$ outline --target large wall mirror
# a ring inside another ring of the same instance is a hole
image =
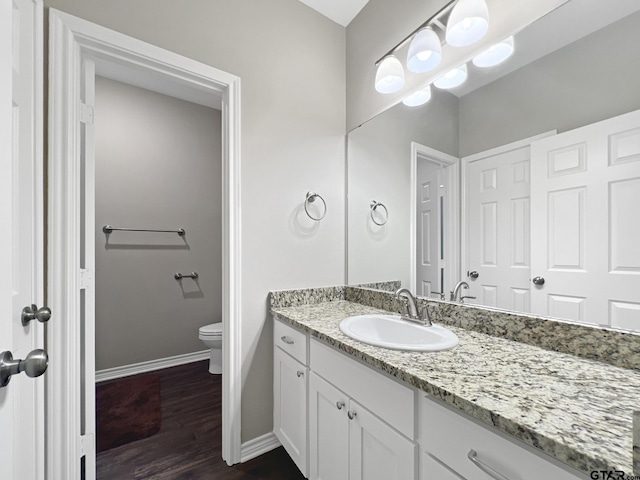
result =
[[[502,309],[619,328],[640,330],[640,97],[640,4],[637,0],[609,2],[597,0],[572,0],[515,34],[515,53],[506,63],[485,71],[470,65],[468,82],[454,90],[433,90],[431,101],[420,107],[395,106],[348,133],[348,283],[355,284],[396,280],[420,295],[449,299],[456,284],[463,280],[470,288],[461,288],[455,300]]]

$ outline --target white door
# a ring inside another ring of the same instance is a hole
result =
[[[417,163],[417,228],[416,277],[417,294],[428,298],[432,292],[442,293],[444,281],[444,243],[441,236],[445,231],[442,224],[444,218],[443,214],[445,189],[445,180],[446,170],[439,165],[420,158]]]
[[[34,304],[43,307],[43,274],[42,197],[43,187],[42,164],[42,3],[30,0],[1,0],[0,6],[0,221],[4,225],[0,237],[0,352],[10,352],[14,360],[25,359],[34,349],[43,347],[43,326],[35,320],[22,325],[21,314],[24,307]],[[44,378],[30,378],[22,373],[12,376],[8,384],[0,389],[0,461],[2,478],[26,480],[44,479]],[[6,353],[3,357],[5,363],[11,361]]]
[[[637,242],[640,237],[640,216],[637,211],[640,204],[640,110],[532,143],[532,206],[532,232],[535,245],[532,252],[532,277],[544,277],[544,283],[532,287],[532,313],[584,322],[640,330],[640,249]]]
[[[307,477],[307,368],[276,346],[274,350],[274,432],[302,473]]]
[[[499,153],[488,152],[476,155],[467,163],[466,180],[466,235],[464,243],[466,247],[466,271],[478,273],[463,279],[469,283],[469,290],[462,290],[461,295],[477,297],[465,302],[524,312],[530,312],[529,272],[530,268],[530,234],[529,177],[530,149],[528,144],[517,148],[506,147]]]
[[[312,372],[309,381],[309,436],[310,480],[349,480],[349,425],[347,414],[349,399],[339,390]]]
[[[350,471],[349,480],[406,480],[415,478],[415,464],[416,444],[400,434],[380,419],[353,400],[349,404],[348,416],[350,429],[349,434]]]

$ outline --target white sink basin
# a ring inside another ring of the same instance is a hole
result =
[[[404,320],[395,315],[370,314],[348,317],[340,322],[340,330],[349,337],[368,344],[397,350],[418,351],[438,351],[448,349],[458,345],[459,339],[455,333],[439,325],[425,326]]]

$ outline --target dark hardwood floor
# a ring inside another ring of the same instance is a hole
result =
[[[221,457],[221,376],[208,374],[208,363],[205,361],[158,371],[161,382],[162,426],[159,432],[153,436],[101,452],[97,456],[97,480],[208,480],[267,479],[300,480],[304,478],[282,447],[243,464],[228,467]]]

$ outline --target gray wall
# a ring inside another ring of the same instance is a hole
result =
[[[200,351],[206,348],[198,338],[198,327],[221,320],[221,116],[219,111],[97,76],[95,117],[96,166],[96,366],[98,370]],[[101,230],[106,223],[114,226],[167,229],[183,227],[187,232],[184,237],[168,233],[115,232],[107,236]],[[173,276],[176,271],[186,273],[197,271],[200,279],[176,281]]]
[[[241,211],[242,313],[242,442],[251,440],[272,430],[272,322],[267,310],[268,290],[344,283],[345,234],[344,228],[345,194],[345,29],[296,0],[191,0],[178,2],[170,0],[82,0],[45,0],[45,6],[52,7],[216,67],[241,77],[242,115]],[[313,223],[300,212],[307,190],[320,192],[328,203],[329,211],[323,222]]]
[[[461,98],[460,103],[460,156],[466,156],[553,129],[562,132],[640,108],[640,49],[636,47],[640,42],[640,13],[636,13],[559,50]]]
[[[434,90],[433,97],[426,108],[410,108],[400,103],[348,134],[348,282],[352,284],[391,280],[400,280],[403,286],[412,285],[409,277],[410,251],[410,225],[414,220],[410,218],[411,207],[410,202],[411,142],[416,142],[457,157],[458,153],[458,99],[449,93]],[[389,221],[381,227],[371,223],[369,203],[373,200],[381,202],[389,209]]]

